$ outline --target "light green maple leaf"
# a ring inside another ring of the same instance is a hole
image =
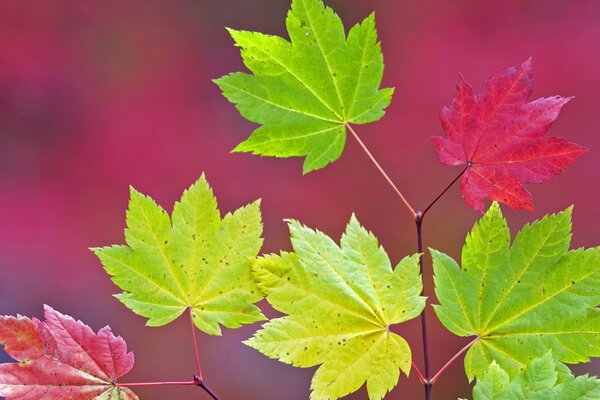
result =
[[[543,357],[534,359],[517,375],[513,379],[494,361],[478,380],[473,390],[473,400],[596,400],[600,398],[600,381],[595,377],[590,377],[586,375],[574,377],[567,367],[563,364],[556,362],[550,353]]]
[[[352,28],[346,38],[343,23],[331,8],[325,7],[321,0],[293,0],[286,24],[291,41],[275,36],[254,32],[229,30],[242,55],[245,65],[253,74],[234,73],[215,80],[226,98],[233,103],[244,117],[261,125],[247,140],[236,147],[234,152],[249,152],[261,155],[280,157],[305,156],[303,169],[305,173],[323,167],[339,158],[344,148],[347,124],[363,124],[381,119],[391,99],[393,89],[379,89],[383,73],[383,58],[377,36],[373,14]]]
[[[600,248],[569,250],[571,235],[571,209],[544,218],[524,227],[518,234],[510,247],[510,233],[497,203],[494,203],[469,234],[462,252],[462,269],[447,255],[431,249],[433,255],[436,291],[440,305],[433,306],[439,318],[447,329],[459,336],[478,336],[479,340],[470,348],[465,358],[465,370],[470,380],[484,372],[493,360],[511,376],[526,366],[531,359],[542,356],[550,350],[558,360],[568,363],[588,362],[590,356],[600,356],[600,310],[596,307],[600,302]]]
[[[147,325],[154,326],[165,325],[178,317],[185,309],[190,309],[196,327],[209,334],[220,335],[220,324],[230,329],[265,319],[259,309],[252,304],[260,300],[262,295],[252,276],[250,259],[257,255],[262,245],[262,226],[259,200],[226,215],[221,219],[216,200],[203,174],[200,179],[185,192],[180,201],[175,204],[171,220],[167,213],[150,198],[141,194],[132,188],[129,206],[127,213],[126,246],[114,246],[93,249],[114,281],[124,292],[115,296],[135,313],[148,318]]]
[[[313,378],[311,400],[337,399],[357,390],[366,382],[370,399],[380,399],[397,384],[400,369],[408,375],[411,367],[411,351],[405,340],[391,331],[390,326],[418,317],[424,307],[425,299],[420,296],[422,285],[418,266],[419,255],[407,256],[392,270],[389,258],[374,236],[363,228],[353,215],[339,246],[325,234],[305,227],[294,221],[289,222],[294,253],[261,256],[253,265],[254,276],[273,308],[289,315],[272,320],[245,343],[272,358],[300,367],[309,367],[321,364]]]

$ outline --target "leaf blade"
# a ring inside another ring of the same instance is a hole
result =
[[[242,116],[262,126],[255,130],[250,137],[235,148],[233,152],[248,152],[259,155],[279,157],[306,157],[303,167],[304,173],[319,169],[336,160],[341,156],[346,141],[346,123],[364,124],[381,118],[391,99],[393,89],[379,89],[383,73],[383,58],[377,36],[373,14],[352,28],[346,37],[342,22],[337,14],[320,0],[294,0],[285,22],[291,41],[272,35],[229,29],[236,45],[240,47],[243,61],[252,74],[234,73],[214,80],[226,98],[235,105]]]
[[[591,400],[600,397],[600,382],[596,377],[582,376],[575,377],[565,366],[555,361],[550,352],[533,360],[517,375],[511,378],[497,363],[492,362],[483,375],[478,381],[473,390],[473,400],[511,400],[516,399],[529,400],[544,399],[577,400]]]
[[[444,107],[440,118],[446,137],[433,137],[439,160],[444,164],[452,166],[464,164],[468,167],[462,178],[461,191],[467,205],[483,214],[485,198],[507,204],[513,209],[533,210],[531,195],[523,184],[544,182],[561,173],[588,149],[561,138],[544,136],[562,109],[571,99],[557,96],[526,102],[533,91],[532,64],[529,58],[521,66],[509,68],[489,78],[478,94],[460,76],[456,95],[450,107]]]
[[[494,359],[503,370],[512,375],[527,365],[531,358],[542,356],[550,350],[559,361],[574,363],[588,361],[589,357],[600,355],[600,313],[596,307],[600,302],[600,248],[569,250],[571,234],[571,209],[546,217],[522,228],[510,249],[508,229],[497,204],[493,204],[469,234],[463,252],[463,266],[462,270],[447,256],[433,251],[436,293],[441,304],[434,308],[442,323],[451,331],[460,336],[476,336],[480,339],[471,347],[465,358],[465,369],[470,379],[480,375]],[[464,306],[458,308],[459,298]]]
[[[127,351],[126,342],[120,337],[114,336],[109,327],[102,328],[95,334],[88,325],[56,311],[48,306],[44,308],[45,320],[41,321],[20,316],[15,317],[7,316],[0,317],[0,339],[7,354],[18,362],[0,364],[0,395],[8,399],[32,400],[49,396],[53,398],[70,398],[76,400],[103,398],[112,394],[124,399],[137,400],[137,396],[128,389],[117,386],[116,381],[132,369],[134,362],[133,353]]]
[[[407,375],[410,370],[410,350],[404,339],[388,330],[390,326],[418,316],[424,307],[424,298],[420,296],[422,286],[417,255],[404,258],[393,271],[388,256],[372,234],[363,229],[353,215],[339,246],[327,235],[304,226],[294,220],[289,222],[294,253],[261,256],[253,265],[254,276],[272,306],[287,315],[270,321],[245,343],[272,358],[300,367],[320,366],[312,381],[311,399],[335,399],[351,393],[366,383],[370,399],[380,399],[397,384],[400,369]]]
[[[191,310],[192,318],[197,328],[212,335],[221,335],[220,325],[233,329],[265,318],[255,304],[262,296],[252,277],[250,259],[256,256],[262,246],[262,224],[259,200],[221,218],[216,199],[203,174],[199,180],[184,192],[180,201],[175,204],[172,218],[149,198],[132,189],[133,209],[128,210],[128,229],[126,233],[127,246],[116,246],[93,249],[112,279],[124,291],[116,297],[134,312],[149,319],[147,326],[161,326],[173,321],[187,309]],[[139,215],[143,216],[144,229],[140,229]],[[146,213],[141,213],[139,204],[145,207]]]

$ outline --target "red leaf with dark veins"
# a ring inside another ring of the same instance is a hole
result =
[[[571,99],[555,96],[527,102],[533,88],[531,58],[518,67],[512,67],[488,79],[480,93],[476,94],[472,88],[461,76],[457,88],[457,93],[450,107],[443,107],[440,120],[447,137],[433,137],[439,160],[444,164],[452,166],[464,164],[468,166],[462,178],[461,187],[463,197],[469,206],[483,213],[485,198],[501,202],[515,209],[533,210],[531,195],[524,187],[523,183],[541,183],[561,173],[588,149],[561,138],[544,136],[563,108]]]
[[[0,340],[6,353],[19,363],[0,364],[0,395],[8,400],[63,399],[75,400],[110,399],[135,400],[139,398],[130,390],[116,385],[116,380],[131,370],[134,363],[133,353],[127,351],[126,342],[120,337],[114,336],[109,327],[102,328],[96,335],[88,325],[53,310],[50,306],[45,306],[45,320],[30,319],[22,316],[0,316]]]

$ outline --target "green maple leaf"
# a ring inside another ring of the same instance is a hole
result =
[[[448,255],[432,250],[434,265],[436,292],[440,305],[434,306],[438,317],[447,329],[459,336],[478,336],[479,340],[470,348],[465,358],[465,369],[470,380],[484,372],[493,360],[503,369],[512,375],[524,368],[531,359],[542,356],[550,350],[558,360],[568,363],[589,362],[589,356],[600,356],[600,310],[596,307],[600,302],[600,248],[569,250],[571,235],[571,208],[555,215],[550,215],[523,228],[510,247],[510,234],[498,204],[494,203],[468,236],[462,254],[462,269]]]
[[[185,192],[180,201],[175,204],[171,220],[167,213],[150,198],[141,194],[132,188],[129,206],[127,213],[126,246],[119,245],[93,249],[114,281],[124,292],[115,296],[135,313],[148,318],[147,325],[154,326],[165,325],[178,317],[185,309],[191,309],[193,320],[197,328],[209,334],[218,335],[222,332],[218,324],[231,328],[266,319],[254,304],[263,297],[252,276],[250,259],[257,255],[262,245],[262,226],[259,200],[226,215],[221,219],[216,200],[203,174],[200,179]]]
[[[363,228],[353,216],[342,238],[340,247],[326,235],[303,226],[293,220],[289,224],[294,252],[259,257],[253,266],[254,276],[273,308],[289,315],[272,320],[245,343],[272,358],[300,367],[309,367],[322,364],[313,377],[311,399],[337,399],[358,389],[366,382],[370,399],[380,399],[397,384],[400,369],[408,375],[411,367],[411,351],[405,340],[390,331],[390,326],[418,317],[424,307],[425,299],[420,296],[422,285],[418,266],[419,254],[404,258],[392,271],[389,258],[374,236]]]
[[[473,400],[595,400],[600,398],[600,381],[595,377],[590,377],[586,375],[574,377],[568,368],[562,364],[555,361],[550,353],[543,357],[534,359],[517,375],[512,379],[495,361],[491,364],[478,381],[473,390]]]
[[[229,30],[242,55],[245,64],[252,74],[234,73],[215,80],[226,98],[233,103],[244,117],[261,125],[247,140],[236,147],[233,152],[249,152],[261,155],[280,157],[305,156],[304,173],[323,167],[339,158],[344,148],[347,124],[363,124],[381,119],[391,99],[393,88],[379,90],[383,72],[383,58],[377,36],[373,14],[352,28],[346,38],[343,23],[331,8],[324,6],[321,0],[293,0],[286,24],[291,41],[275,36],[254,32]]]

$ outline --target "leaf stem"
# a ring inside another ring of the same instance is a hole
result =
[[[347,128],[363,150],[390,186],[394,191],[408,211],[413,219],[416,218],[416,213],[414,209],[406,199],[381,166],[351,126],[350,124],[346,123]]]
[[[194,380],[191,381],[170,381],[148,382],[125,383],[118,383],[117,386],[122,387],[129,387],[150,386],[157,386],[172,385],[185,386],[198,385]]]
[[[419,379],[422,384],[425,384],[426,381],[421,372],[414,362],[413,360],[412,365],[412,367],[415,371]]]
[[[430,379],[430,369],[429,360],[428,341],[427,326],[426,307],[420,315],[421,320],[422,336],[423,349],[425,372],[425,376],[420,376],[422,382],[425,390],[425,400],[431,400],[431,393],[433,385],[441,373],[476,341],[472,342],[452,358],[434,377]],[[469,162],[466,167],[462,170],[458,176],[452,180],[448,186],[422,211],[415,212],[415,220],[417,235],[418,253],[422,253],[419,260],[420,268],[420,273],[423,280],[423,287],[421,295],[425,293],[425,282],[423,277],[424,267],[423,248],[422,225],[425,215],[448,190],[459,180],[471,165]]]
[[[199,353],[197,343],[196,332],[196,328],[193,319],[192,307],[188,307],[190,324],[191,329],[194,348],[196,362],[197,374],[194,375],[193,384],[201,388],[205,391],[215,400],[220,400],[218,396],[204,383],[202,376],[200,361]]]
[[[423,211],[421,217],[421,221],[425,216],[426,214],[439,199],[458,181],[472,164],[468,163],[465,168],[461,171],[459,175],[455,178],[451,182]]]
[[[182,386],[197,386],[201,388],[205,391],[215,400],[220,400],[218,396],[195,374],[193,380],[189,381],[169,381],[147,382],[125,383],[117,383],[116,385],[119,387],[126,387],[159,386],[163,386],[168,385],[175,386],[173,385]]]
[[[197,344],[196,331],[196,330],[193,319],[192,308],[188,306],[189,313],[189,317],[192,335],[193,343],[195,353],[197,376],[201,382],[202,380],[202,373],[201,369],[199,353]]]
[[[477,337],[465,346],[448,361],[433,377],[431,380],[431,384],[434,384],[442,373],[455,361],[473,345],[481,338]]]
[[[414,209],[365,145],[350,124],[346,123],[346,127],[365,153],[399,198],[414,220],[416,224],[418,252],[422,254],[419,261],[420,267],[420,273],[423,280],[423,287],[421,295],[425,292],[425,288],[423,275],[424,269],[422,225],[423,220],[426,214],[437,202],[463,175],[471,165],[470,163],[463,169],[457,177],[453,179],[447,187],[421,212]],[[433,385],[441,373],[471,346],[476,340],[472,342],[455,355],[433,378],[430,378],[430,370],[428,342],[426,307],[420,315],[421,321],[424,364],[424,376],[413,361],[412,365],[424,387],[425,391],[425,400],[431,400],[431,391]]]

